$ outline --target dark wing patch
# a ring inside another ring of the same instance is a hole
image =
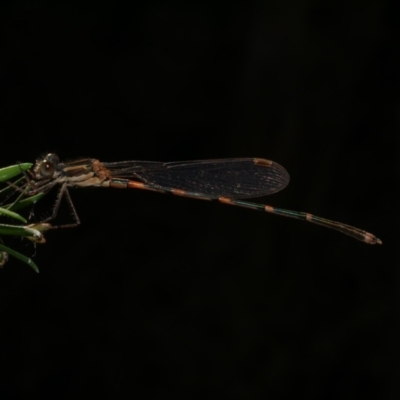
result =
[[[239,199],[265,196],[281,190],[289,183],[289,175],[285,169],[277,163],[263,159],[243,158],[241,159],[222,159],[189,161],[164,163],[135,161],[116,163],[104,163],[105,167],[109,169],[113,177],[136,179],[154,187],[168,191],[178,189],[192,194],[210,198],[226,197]]]

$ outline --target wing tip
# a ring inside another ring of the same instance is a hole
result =
[[[265,159],[257,158],[253,158],[253,161],[255,165],[259,165],[263,167],[265,167],[272,168],[278,176],[280,176],[285,183],[281,188],[282,189],[288,184],[290,180],[290,176],[286,169],[279,164],[273,161]]]

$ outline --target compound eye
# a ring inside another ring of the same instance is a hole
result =
[[[54,165],[52,162],[45,160],[41,163],[39,170],[42,177],[46,178],[50,178],[53,176],[55,169]]]
[[[49,153],[46,157],[44,161],[46,161],[53,164],[54,165],[54,169],[59,163],[59,159],[57,155],[53,153]]]

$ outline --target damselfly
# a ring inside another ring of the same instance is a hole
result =
[[[52,153],[38,160],[33,167],[26,175],[28,183],[26,193],[30,195],[47,192],[56,185],[61,185],[56,203],[52,215],[43,222],[54,219],[57,214],[62,197],[65,196],[72,209],[75,222],[67,225],[61,225],[57,227],[72,227],[80,224],[80,220],[70,197],[68,187],[107,187],[128,189],[140,189],[206,200],[216,200],[222,203],[266,212],[311,222],[338,231],[369,244],[382,244],[381,240],[372,234],[357,228],[338,222],[318,217],[308,213],[292,211],[256,203],[240,200],[244,199],[265,196],[282,190],[289,182],[289,175],[283,167],[272,161],[256,158],[242,158],[171,162],[167,163],[144,161],[101,162],[96,159],[83,159],[71,162],[61,163],[57,155]]]

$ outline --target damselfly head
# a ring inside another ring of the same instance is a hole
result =
[[[55,173],[58,171],[59,159],[57,155],[53,153],[49,153],[43,158],[37,160],[32,170],[35,180],[49,179],[53,178]]]

